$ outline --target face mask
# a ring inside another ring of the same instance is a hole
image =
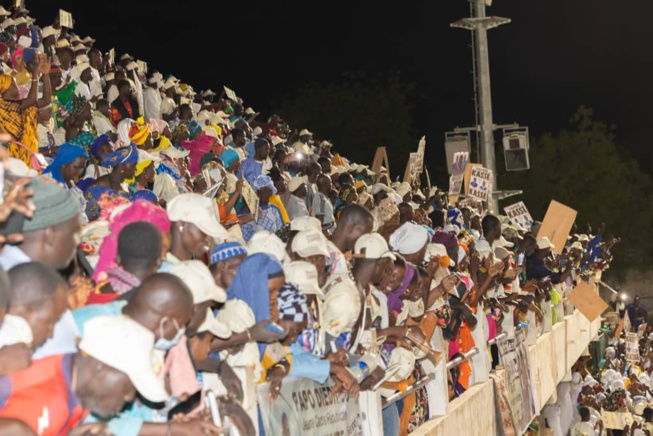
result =
[[[166,351],[170,349],[179,342],[181,338],[185,333],[185,327],[181,328],[180,329],[175,319],[172,320],[174,325],[177,330],[175,337],[171,339],[165,339],[163,331],[163,323],[169,318],[165,317],[161,320],[159,330],[160,337],[155,343],[154,347],[159,350]]]
[[[408,315],[411,317],[418,317],[424,314],[424,304],[422,299],[417,300],[419,301],[412,301],[408,300],[404,302],[408,309]]]

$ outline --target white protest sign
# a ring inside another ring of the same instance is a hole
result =
[[[226,86],[224,86],[224,90],[226,94],[229,99],[235,102],[237,101],[237,97],[235,92],[231,89]]]
[[[488,202],[491,198],[493,187],[492,171],[489,169],[478,167],[473,167],[471,172],[468,195]]]
[[[518,225],[522,230],[526,231],[530,231],[531,226],[533,221],[531,216],[527,208],[523,202],[519,202],[510,206],[506,206],[504,210],[506,214],[512,223]]]
[[[625,348],[625,352],[626,360],[632,362],[639,362],[639,339],[637,333],[632,332],[628,332],[626,335]]]
[[[109,51],[109,61],[108,61],[110,65],[115,65],[115,48],[111,48]]]
[[[62,27],[65,27],[71,29],[73,28],[73,21],[72,14],[60,8],[59,13],[59,22]]]
[[[452,166],[452,170],[450,178],[449,189],[448,196],[456,196],[460,195],[462,189],[464,178],[465,170],[467,163],[469,159],[469,152],[458,152],[454,154]]]
[[[147,62],[139,60],[137,60],[137,64],[140,71],[140,72],[144,74],[148,72],[148,69]]]
[[[420,140],[418,145],[417,156],[417,161],[416,163],[417,171],[421,173],[424,165],[425,143],[426,143],[424,135]]]

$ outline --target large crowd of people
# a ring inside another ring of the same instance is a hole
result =
[[[39,28],[24,8],[0,9],[0,131],[3,135],[4,188],[0,214],[0,300],[0,434],[76,435],[85,434],[144,435],[218,434],[230,427],[245,435],[265,433],[264,417],[245,411],[242,373],[254,383],[269,385],[267,401],[275,401],[287,377],[302,377],[351,395],[377,388],[386,399],[430,373],[438,362],[449,361],[478,347],[484,350],[495,336],[524,328],[532,344],[547,322],[555,324],[574,309],[565,297],[577,282],[609,267],[615,240],[602,229],[591,233],[573,232],[564,248],[555,249],[547,237],[538,237],[539,222],[524,230],[496,212],[450,202],[441,190],[424,188],[419,181],[393,183],[386,169],[353,163],[334,151],[343,146],[318,137],[302,125],[297,130],[275,113],[265,119],[230,92],[197,91],[169,73],[139,70],[142,64],[127,53],[112,58],[94,47],[94,38],[78,36],[58,22]],[[386,435],[408,434],[429,419],[429,409],[438,396],[426,385],[383,409],[383,428]],[[448,371],[449,399],[456,398],[480,380],[477,375],[498,364],[496,353],[482,352]],[[210,379],[216,379],[223,392],[215,397],[223,428],[217,426],[210,407],[204,405]],[[613,358],[607,366],[620,369],[623,362]]]

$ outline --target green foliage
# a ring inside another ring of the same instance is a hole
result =
[[[335,150],[354,162],[371,165],[376,147],[386,146],[391,168],[392,176],[403,176],[409,152],[417,151],[418,136],[413,127],[412,115],[415,85],[411,83],[404,83],[396,72],[373,77],[363,73],[346,73],[341,80],[327,85],[317,84],[307,85],[290,94],[285,95],[277,105],[276,111],[288,119],[293,129],[309,128],[318,138],[327,139],[335,144]]]
[[[604,221],[608,232],[622,238],[622,242],[615,247],[615,267],[634,266],[649,267],[653,258],[653,251],[650,243],[652,235],[650,222],[653,217],[653,207],[651,203],[651,189],[653,185],[650,177],[639,169],[638,165],[615,141],[615,127],[593,119],[593,110],[582,105],[571,119],[571,129],[563,130],[556,134],[547,133],[536,139],[531,138],[529,154],[531,169],[523,172],[510,172],[500,176],[498,183],[501,189],[523,189],[524,195],[502,201],[501,207],[523,200],[536,220],[543,218],[550,201],[554,199],[579,211],[576,222],[579,231],[584,232],[589,222],[595,230]]]

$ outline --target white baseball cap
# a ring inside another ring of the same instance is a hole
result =
[[[165,390],[162,378],[157,377],[154,371],[155,366],[152,357],[154,346],[154,335],[150,330],[128,317],[119,314],[118,316],[99,316],[89,320],[84,325],[84,335],[79,345],[79,349],[99,361],[126,374],[140,394],[148,400],[154,402],[162,402],[169,398],[169,394]]]
[[[293,239],[291,248],[293,252],[304,258],[311,256],[320,255],[329,257],[329,254],[327,246],[326,239],[322,233],[323,232],[313,229],[298,232]]]
[[[221,225],[219,221],[215,203],[211,199],[196,193],[188,193],[179,195],[167,203],[167,211],[169,219],[173,222],[180,221],[191,223],[198,227],[202,232],[211,237],[226,239],[229,235],[226,229]]]
[[[580,241],[576,241],[570,246],[570,250],[577,249],[582,251],[583,249],[583,247]]]
[[[213,301],[221,303],[226,301],[226,293],[224,289],[216,285],[212,275],[207,266],[202,262],[198,260],[186,260],[173,265],[169,272],[180,278],[189,288],[193,296],[193,300],[194,304],[199,304],[208,301]]]
[[[307,135],[312,136],[313,134],[313,133],[306,129],[302,129],[299,134],[299,136],[305,136]]]
[[[255,233],[250,239],[247,245],[248,254],[263,253],[269,254],[275,257],[278,261],[283,263],[286,258],[287,260],[286,245],[277,235],[267,231],[262,230]]]
[[[82,62],[77,65],[77,70],[80,75],[87,69],[90,69],[91,67],[89,63],[87,62]]]
[[[297,217],[291,221],[290,226],[290,231],[295,231],[316,230],[321,231],[321,222],[317,218],[310,216],[306,215],[306,216]]]
[[[315,266],[309,262],[301,261],[295,261],[283,267],[286,280],[286,282],[295,285],[303,293],[307,295],[317,295],[322,298],[324,298],[324,294],[319,286],[318,277],[318,273]]]
[[[229,338],[232,334],[231,329],[224,323],[215,316],[210,308],[207,308],[207,312],[206,317],[202,324],[199,326],[197,331],[198,333],[207,332],[207,331],[216,336],[220,338],[225,339]]]
[[[544,236],[545,237],[538,238],[537,241],[537,245],[538,249],[540,249],[555,248],[555,247],[551,242],[548,237]]]
[[[190,151],[191,150],[181,150],[173,145],[169,145],[169,146],[160,151],[160,153],[165,155],[173,159],[185,158],[185,157],[189,155]]]
[[[588,235],[586,234],[582,234],[578,235],[578,241],[583,242],[589,242],[590,239]]]
[[[43,28],[42,33],[42,38],[44,39],[50,36],[56,36],[57,38],[60,33],[59,31],[52,26],[47,26]]]
[[[304,176],[303,177],[299,177],[293,178],[288,182],[288,191],[291,192],[291,193],[300,188],[300,186],[307,183],[307,178],[308,177]]]
[[[256,324],[255,316],[250,306],[244,301],[238,299],[234,299],[226,302],[222,308],[218,311],[217,318],[221,323],[226,325],[233,333],[241,333],[245,331]]]
[[[425,254],[425,261],[428,262],[430,261],[431,257],[443,257],[448,255],[446,248],[443,244],[435,243],[428,243]],[[454,267],[455,263],[451,258],[449,267]]]
[[[379,233],[370,233],[362,235],[355,243],[354,257],[369,259],[379,259],[384,257],[388,257],[394,261],[396,257],[389,249],[388,245],[384,238]]]
[[[332,275],[325,285],[324,290],[326,296],[325,298],[323,315],[321,319],[326,333],[334,337],[337,337],[344,332],[350,331],[356,323],[359,317],[361,308],[361,302],[358,289],[355,284],[346,273],[337,273]]]
[[[506,240],[502,234],[501,237],[493,243],[495,247],[509,248],[514,246],[514,244]]]

